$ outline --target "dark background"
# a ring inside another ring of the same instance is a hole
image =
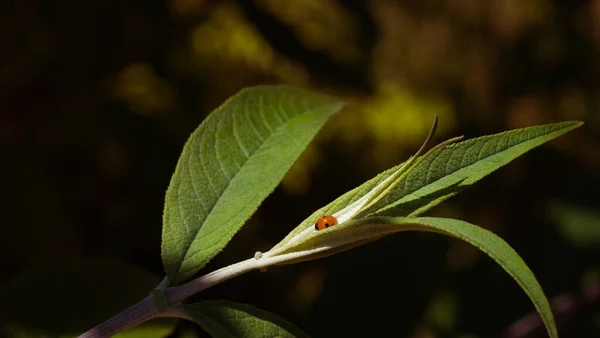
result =
[[[160,239],[164,194],[185,140],[210,111],[243,87],[256,84],[290,84],[339,96],[349,102],[349,107],[332,119],[278,187],[230,244],[202,272],[207,272],[269,249],[315,209],[413,153],[423,140],[436,112],[441,116],[437,141],[459,135],[474,137],[515,128],[567,120],[583,120],[587,125],[529,153],[439,207],[431,215],[459,218],[492,230],[510,243],[531,267],[548,297],[571,301],[556,314],[563,337],[592,337],[600,335],[597,291],[600,280],[600,211],[596,198],[600,184],[600,104],[599,95],[600,1],[515,1],[503,0],[401,1],[383,0],[361,1],[214,1],[205,0],[135,1],[20,1],[0,2],[0,110],[1,188],[0,283],[34,268],[82,257],[114,257],[162,275]],[[283,316],[316,337],[399,336],[424,337],[470,335],[474,337],[496,336],[534,309],[526,295],[496,263],[467,244],[431,234],[404,233],[326,259],[250,273],[203,292],[197,299],[224,299],[252,304]],[[195,335],[196,325],[182,322],[173,335]]]

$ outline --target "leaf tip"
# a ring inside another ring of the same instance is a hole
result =
[[[565,125],[566,129],[571,130],[578,128],[585,124],[583,121],[575,120],[571,120],[573,121],[566,121],[561,123],[564,125]]]

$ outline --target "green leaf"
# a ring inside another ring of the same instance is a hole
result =
[[[347,192],[325,206],[317,210],[302,222],[271,250],[272,251],[280,248],[289,243],[292,238],[299,234],[307,228],[313,227],[318,218],[327,215],[331,215],[356,201],[391,175],[399,168],[405,164],[402,163],[387,170],[352,190]]]
[[[527,151],[532,149],[582,125],[582,122],[572,121],[514,130],[451,144],[443,143],[422,156],[404,173],[383,198],[366,210],[360,213],[356,217],[371,215],[392,216],[418,216],[448,198],[454,195]],[[291,239],[313,225],[319,217],[334,214],[356,201],[394,173],[406,163],[402,163],[383,172],[356,188],[346,193],[332,202],[316,211],[302,222],[271,250],[277,250],[289,243]]]
[[[402,216],[417,216],[483,178],[528,151],[582,125],[582,122],[574,121],[565,122],[513,130],[497,134],[485,136],[436,148],[420,158],[416,164],[411,168],[401,182],[376,204],[364,211],[361,215]]]
[[[550,306],[535,276],[522,259],[505,241],[490,231],[460,220],[439,218],[385,217],[379,216],[350,221],[324,230],[314,232],[285,251],[285,253],[296,253],[293,259],[283,264],[319,258],[346,250],[396,232],[405,231],[423,231],[440,233],[463,240],[475,246],[495,260],[502,268],[512,276],[530,298],[543,319],[550,337],[558,337]]]
[[[167,191],[163,219],[162,250],[163,263],[168,278],[176,283],[185,280],[206,265],[208,261],[221,251],[243,224],[255,211],[263,200],[271,193],[300,154],[331,115],[343,108],[342,102],[317,93],[281,86],[261,86],[243,90],[214,111],[193,133],[185,145]]]
[[[112,259],[101,259],[97,258],[65,262],[31,270],[0,285],[0,298],[2,302],[0,309],[0,322],[4,322],[5,333],[10,337],[30,336],[51,337],[71,337],[76,336],[115,315],[132,304],[147,296],[160,281],[159,277],[152,273],[136,266]],[[176,321],[172,319],[166,321],[162,319],[149,322],[121,333],[125,337],[163,337],[174,329]]]
[[[147,322],[143,323],[134,327],[119,333],[113,336],[113,338],[135,338],[158,337],[162,338],[170,336],[174,330],[177,322],[177,320],[170,318],[157,318]]]
[[[308,337],[308,335],[292,324],[280,317],[269,312],[248,305],[224,301],[206,301],[188,305],[180,306],[175,311],[182,313],[185,318],[195,321],[197,323],[213,337],[217,338],[224,337],[231,338],[238,337],[249,338],[272,337]]]

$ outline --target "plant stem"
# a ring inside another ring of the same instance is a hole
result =
[[[316,254],[331,249],[328,247],[323,248],[290,253],[273,256],[258,254],[254,257],[228,266],[212,272],[179,286],[165,289],[165,296],[169,310],[161,313],[157,308],[152,295],[148,296],[139,302],[103,323],[86,332],[79,336],[79,338],[102,338],[110,336],[137,325],[157,317],[172,317],[174,312],[172,310],[187,298],[199,292],[232,278],[253,270],[265,268],[274,265],[293,261],[296,259]]]
[[[296,259],[324,251],[330,249],[327,247],[314,250],[310,250],[272,256],[267,256],[268,252],[261,258],[251,258],[220,269],[198,278],[180,286],[168,288],[165,293],[168,303],[169,308],[179,305],[182,301],[194,294],[227,280],[253,270],[264,268],[274,265],[292,261]]]
[[[139,302],[101,324],[86,332],[79,336],[81,338],[92,338],[109,337],[119,332],[147,321],[156,317],[159,313],[155,305],[154,304],[152,296],[147,296]]]
[[[192,295],[222,282],[250,271],[256,269],[266,268],[268,266],[278,264],[305,255],[310,254],[310,252],[301,252],[270,257],[256,258],[251,258],[231,265],[212,272],[179,286],[167,288],[165,292],[168,308],[173,308]],[[91,329],[79,336],[79,338],[102,338],[110,336],[137,325],[157,317],[170,316],[168,313],[162,313],[157,309],[152,294],[134,305],[101,324]]]
[[[261,261],[254,258],[251,258],[246,260],[230,265],[193,280],[180,286],[168,288],[165,292],[169,307],[179,305],[184,300],[192,295],[211,287],[222,282],[250,271],[259,268],[259,263]]]
[[[198,278],[180,286],[168,288],[165,292],[167,303],[170,308],[179,305],[183,300],[196,293],[227,280],[257,268],[258,259],[252,258],[220,269]],[[162,315],[158,310],[154,302],[152,294],[139,302],[113,317],[79,336],[79,338],[100,338],[109,337],[117,333]]]

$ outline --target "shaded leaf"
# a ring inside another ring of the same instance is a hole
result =
[[[5,322],[5,334],[11,337],[29,336],[62,337],[76,336],[115,315],[132,304],[147,296],[153,288],[160,282],[160,278],[152,273],[141,268],[114,259],[87,259],[62,263],[35,269],[12,279],[0,285],[0,296],[2,303],[0,310],[0,322]],[[176,321],[163,319],[149,322],[121,333],[125,337],[161,337],[173,330]]]
[[[134,327],[119,333],[113,336],[115,338],[134,338],[157,337],[168,337],[174,330],[178,319],[168,318],[157,318],[147,322],[143,323]]]
[[[320,258],[358,246],[392,233],[404,231],[417,231],[436,232],[463,240],[475,246],[495,260],[503,269],[511,275],[527,294],[544,320],[547,329],[551,337],[558,337],[550,306],[535,276],[522,259],[505,241],[490,231],[463,221],[452,219],[424,217],[420,218],[406,217],[383,217],[379,216],[350,221],[321,231],[316,231],[287,249],[285,253],[296,253],[295,258],[284,263],[289,263]]]
[[[197,323],[213,337],[217,338],[222,337],[234,338],[235,337],[244,338],[277,337],[308,337],[308,335],[289,322],[278,316],[266,311],[248,305],[224,301],[207,301],[188,305],[180,306],[176,310]]]
[[[162,259],[168,278],[175,282],[183,281],[205,266],[209,260],[222,250],[232,237],[255,211],[263,200],[271,193],[300,154],[331,115],[341,109],[342,102],[317,93],[280,86],[262,86],[243,90],[214,111],[192,134],[184,148],[167,191],[163,218]]]
[[[394,216],[417,216],[457,193],[526,152],[565,133],[582,125],[582,122],[571,121],[514,130],[451,144],[441,144],[422,156],[405,172],[383,198],[366,210],[360,213],[356,217],[371,215]],[[271,250],[277,250],[289,243],[291,239],[313,225],[318,218],[338,212],[362,197],[404,165],[402,163],[383,172],[316,211],[301,223]]]
[[[157,318],[134,327],[119,333],[113,336],[115,338],[140,338],[153,337],[160,338],[169,336],[174,331],[177,320],[170,318]],[[2,328],[2,337],[11,338],[74,338],[79,336],[79,333],[65,333],[59,334],[49,333],[43,330],[38,330],[25,327],[12,323],[6,323]]]

